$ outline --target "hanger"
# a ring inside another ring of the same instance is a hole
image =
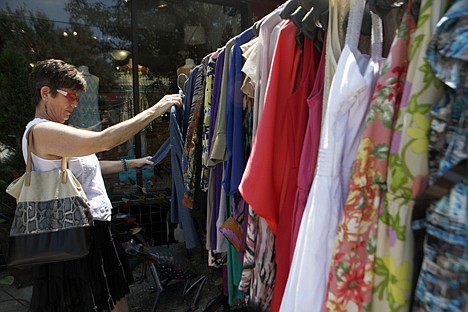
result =
[[[304,34],[306,36],[310,38],[315,38],[317,30],[317,26],[315,22],[315,17],[314,10],[312,7],[305,15],[302,21],[302,26],[301,30]]]
[[[324,37],[323,32],[325,31],[328,24],[328,14],[329,0],[288,0],[281,9],[280,13],[280,17],[284,19],[290,19],[300,31],[296,39],[301,48],[303,45],[303,36],[315,39],[319,39]]]
[[[364,11],[364,13],[362,21],[361,30],[361,34],[364,36],[371,36],[372,32],[372,20],[371,11],[369,6],[369,2],[367,2]]]
[[[407,0],[367,0],[364,12],[361,29],[361,35],[366,36],[371,36],[372,20],[371,16],[371,12],[378,15],[381,19],[385,21],[385,18],[391,10],[400,8],[409,1]],[[345,19],[343,25],[345,32],[346,32],[349,15],[349,12],[348,15]]]
[[[290,17],[296,10],[300,5],[299,6],[298,0],[288,0],[284,5],[284,6],[280,13],[280,17],[283,19],[289,19]]]
[[[401,21],[403,10],[408,10],[413,17],[416,23],[418,18],[419,12],[414,8],[418,7],[419,9],[420,5],[413,5],[414,1],[420,2],[420,0],[367,0],[367,4],[370,11],[379,16],[382,21],[383,25],[384,40],[383,45],[383,55],[387,56],[390,50],[393,39],[397,29],[400,23],[397,21]]]
[[[328,22],[329,12],[328,8],[320,13],[320,9],[313,8],[307,12],[302,21],[302,26],[301,31],[303,35],[309,38],[314,39],[315,43],[315,46],[318,51],[322,50],[326,31],[328,26]]]
[[[317,27],[326,30],[328,25],[329,7],[329,0],[320,0],[316,1],[306,0],[298,0],[300,5],[307,11],[302,21],[302,29],[307,36],[314,33]]]
[[[299,5],[301,6],[308,11],[309,11],[314,7],[317,2],[321,2],[322,1],[306,0],[298,0]],[[329,0],[326,0],[327,4]]]
[[[277,14],[278,10],[279,11],[281,12],[287,4],[288,3],[283,3],[274,10],[271,13],[264,16],[253,24],[252,29],[255,36],[258,36],[259,34],[260,28],[265,19],[273,14]]]
[[[306,9],[308,11],[309,11],[313,8],[315,8],[319,11],[317,12],[322,12],[327,9],[328,9],[329,5],[329,0],[298,0],[299,5]]]
[[[258,37],[259,35],[260,28],[262,24],[263,20],[264,22],[265,17],[262,18],[254,23],[252,27],[252,30],[255,36]]]
[[[298,29],[302,29],[302,22],[307,12],[303,7],[299,6],[290,16],[289,18],[295,25]]]
[[[406,0],[368,0],[367,2],[371,11],[376,14],[382,19],[384,19],[392,9],[399,8],[401,7],[409,1]]]
[[[177,80],[177,86],[179,90],[179,93],[180,95],[185,94],[187,79],[188,81],[188,77],[186,74],[182,73],[178,75]]]

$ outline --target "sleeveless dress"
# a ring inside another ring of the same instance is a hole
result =
[[[370,99],[380,68],[382,45],[382,29],[380,20],[373,15],[373,34],[372,57],[364,55],[358,50],[359,39],[365,0],[353,0],[351,6],[345,47],[340,57],[331,89],[322,129],[316,174],[311,188],[302,220],[287,284],[281,305],[281,311],[321,311],[326,292],[327,281],[336,230],[348,191],[348,182],[350,178],[351,168],[363,129],[363,125]],[[308,296],[302,295],[307,288]]]
[[[409,47],[411,36],[415,28],[415,24],[411,14],[407,13],[404,17],[393,42],[388,59],[384,66],[382,74],[378,81],[372,97],[370,108],[366,118],[366,125],[352,170],[352,178],[349,184],[349,192],[338,229],[328,283],[328,294],[324,307],[325,311],[361,311],[368,308],[372,299],[372,277],[374,273],[377,228],[379,209],[385,195],[388,159],[394,122],[398,113],[400,103],[409,60]]]

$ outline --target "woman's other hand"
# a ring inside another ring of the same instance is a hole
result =
[[[145,157],[144,157],[136,159],[128,159],[127,161],[128,167],[129,169],[134,168],[136,169],[141,168],[146,165],[149,166],[153,166],[154,164],[155,163],[151,160],[152,156],[147,156]]]

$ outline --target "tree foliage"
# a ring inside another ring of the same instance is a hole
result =
[[[0,51],[0,103],[2,112],[0,115],[0,141],[10,150],[15,150],[19,148],[18,144],[20,136],[24,130],[25,124],[30,120],[33,115],[33,108],[31,105],[31,98],[28,85],[29,61],[24,55],[17,53],[17,49],[9,42]]]
[[[184,42],[184,26],[199,25],[206,31],[208,39],[206,43],[196,47],[199,59],[226,43],[218,41],[225,27],[231,26],[230,22],[240,26],[240,21],[233,17],[237,12],[234,7],[227,7],[201,1],[185,0],[170,0],[168,6],[161,8],[160,1],[146,0],[138,1],[137,20],[139,63],[150,68],[152,72],[166,76],[171,76],[179,66],[184,63],[180,53],[195,48],[192,46],[187,46]],[[131,1],[107,1],[90,3],[86,0],[70,0],[66,5],[66,9],[70,14],[71,19],[80,23],[97,26],[105,38],[111,38],[109,44],[117,49],[131,49],[132,38],[131,25]]]
[[[28,77],[30,69],[37,61],[49,58],[61,59],[77,66],[86,65],[100,78],[100,92],[106,92],[106,88],[113,89],[115,77],[115,65],[125,65],[116,63],[109,54],[112,49],[124,49],[131,50],[132,37],[130,1],[114,0],[105,0],[101,2],[85,0],[69,0],[64,6],[70,17],[69,23],[57,23],[40,11],[29,11],[25,5],[12,9],[7,5],[0,11],[0,111],[0,153],[3,145],[10,151],[9,158],[0,159],[0,192],[12,179],[11,173],[14,169],[20,173],[24,170],[20,144],[25,125],[33,117],[34,109],[31,104]],[[207,33],[207,43],[196,48],[199,59],[223,44],[231,35],[232,29],[226,26],[238,23],[229,10],[222,6],[190,0],[176,0],[168,1],[170,5],[164,8],[158,7],[159,1],[139,1],[137,34],[138,38],[139,64],[149,67],[155,75],[170,78],[175,76],[177,67],[183,64],[184,54],[189,49],[194,49],[184,44],[184,27],[190,25],[201,25]]]
[[[0,159],[0,200],[4,205],[6,195],[4,191],[6,187],[13,179],[12,171],[23,172],[25,166],[22,157],[20,144],[25,125],[34,115],[34,108],[31,103],[31,95],[28,83],[29,72],[37,61],[49,58],[55,58],[62,59],[77,66],[84,65],[88,66],[98,73],[103,84],[111,84],[114,79],[113,72],[113,64],[100,52],[108,50],[105,45],[93,38],[93,33],[89,26],[71,23],[68,27],[59,27],[42,12],[29,12],[24,6],[13,10],[8,6],[0,10],[0,112],[0,141],[2,145],[0,153],[3,149],[9,151],[8,156]],[[63,36],[65,31],[69,36]]]

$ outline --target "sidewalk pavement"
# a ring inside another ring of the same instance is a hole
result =
[[[0,284],[0,311],[5,312],[24,312],[28,311],[32,292],[32,286],[25,287],[21,288],[17,288],[13,286],[9,285],[4,285]]]
[[[133,312],[151,312],[154,301],[156,295],[153,290],[154,282],[149,274],[146,278],[140,279],[144,273],[150,274],[144,270],[142,265],[138,265],[133,272],[136,282],[130,286],[130,293],[127,297],[129,305],[129,310]],[[194,250],[189,258],[196,267],[200,276],[205,275],[207,279],[200,296],[199,307],[198,311],[203,311],[212,300],[221,294],[222,290],[222,269],[209,268],[206,263],[206,255],[202,256]],[[165,291],[160,295],[157,311],[170,312],[179,312],[187,311],[195,295],[196,291],[192,291],[188,296],[181,296],[186,282],[182,280],[174,280],[165,287]],[[0,312],[27,312],[32,294],[32,286],[26,286],[18,288],[11,285],[0,284]],[[183,244],[173,244],[170,248],[182,253],[186,252]],[[0,271],[0,280],[9,274],[6,270]],[[242,307],[244,302],[239,302],[231,307]],[[25,285],[30,285],[18,279],[15,283]]]

